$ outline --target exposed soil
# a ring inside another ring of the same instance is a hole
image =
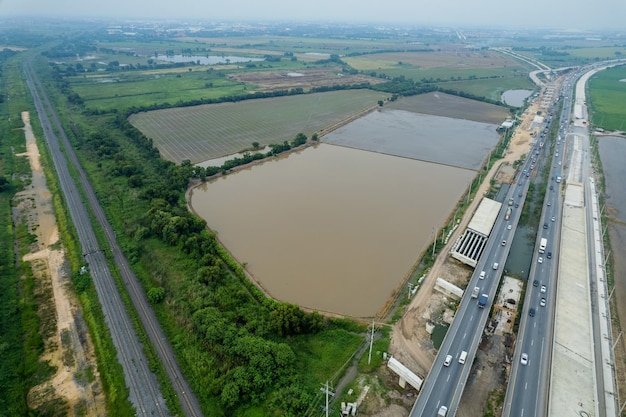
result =
[[[42,320],[42,325],[45,350],[40,360],[47,361],[57,372],[48,380],[32,388],[27,399],[30,408],[45,412],[49,415],[96,416],[105,414],[105,401],[100,382],[92,345],[76,299],[70,289],[70,275],[63,248],[59,241],[58,229],[52,207],[52,201],[39,160],[39,153],[31,127],[28,112],[22,112],[22,118],[24,123],[27,143],[27,152],[23,155],[29,158],[32,174],[31,185],[24,191],[17,194],[15,199],[14,218],[19,222],[26,222],[29,230],[36,234],[37,240],[31,247],[31,253],[26,254],[23,260],[31,263],[33,274],[37,282],[37,291],[47,295],[38,312]]]

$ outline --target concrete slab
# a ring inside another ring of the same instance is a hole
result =
[[[567,184],[563,212],[557,286],[554,343],[552,349],[552,363],[548,415],[554,416],[577,415],[594,415],[595,406],[594,361],[590,291],[589,286],[586,223],[583,188],[582,184]]]

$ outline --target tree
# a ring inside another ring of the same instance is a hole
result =
[[[153,304],[157,304],[161,303],[164,299],[165,293],[165,291],[163,287],[151,287],[148,292],[147,295],[149,302]]]
[[[378,106],[381,107],[382,107],[384,103],[383,100],[378,100]]]
[[[260,145],[259,142],[255,141],[256,142],[252,142],[252,145],[254,149],[259,149]]]

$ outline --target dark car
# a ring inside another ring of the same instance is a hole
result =
[[[539,286],[539,282],[538,280],[534,280],[533,285],[534,287],[538,287]]]
[[[548,229],[548,227],[549,227],[547,223],[544,223],[543,228],[544,229]]]
[[[550,252],[547,253],[547,258],[550,259],[552,258],[552,253]]]
[[[533,308],[532,307],[529,311],[529,315],[530,317],[534,317],[535,315],[535,309]]]

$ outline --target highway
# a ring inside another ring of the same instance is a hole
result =
[[[30,60],[26,60],[23,67],[28,88],[31,92],[41,125],[50,150],[61,188],[87,264],[114,344],[117,350],[118,359],[123,368],[131,402],[135,406],[137,416],[170,416],[155,376],[151,371],[129,315],[117,289],[108,264],[106,253],[111,253],[119,269],[135,309],[178,395],[185,413],[189,416],[202,416],[198,400],[189,387],[179,368],[174,355],[137,279],[130,269],[129,264],[115,241],[115,234],[102,209],[84,171],[81,167],[57,116],[31,66]],[[98,244],[89,213],[77,184],[70,172],[70,166],[77,174],[79,183],[94,217],[104,232],[109,248],[101,248]],[[59,136],[63,145],[64,151],[60,147]],[[69,158],[69,167],[66,153]]]
[[[547,388],[552,347],[558,258],[559,250],[561,211],[561,201],[560,194],[562,183],[557,183],[556,176],[562,176],[566,151],[565,138],[572,109],[571,98],[563,99],[563,107],[559,122],[559,128],[552,158],[547,161],[550,172],[537,237],[536,249],[533,257],[519,329],[518,336],[502,417],[507,417],[511,415],[528,417],[545,415],[547,411]],[[562,84],[571,86],[569,92],[562,90],[562,96],[572,97],[571,85],[573,81],[569,78]],[[538,251],[541,238],[546,238],[548,243],[543,254]],[[521,354],[527,355],[527,365],[521,364]],[[541,299],[545,299],[545,305],[541,304]],[[546,292],[541,292],[544,285]],[[535,313],[530,315],[531,308]]]
[[[511,217],[507,222],[504,218],[506,209],[500,210],[485,249],[469,282],[467,288],[480,287],[480,293],[488,295],[487,306],[479,309],[477,300],[470,297],[470,291],[467,291],[461,301],[460,306],[441,346],[432,368],[423,384],[417,400],[409,416],[413,417],[424,416],[435,416],[442,405],[448,408],[447,415],[451,416],[455,414],[473,362],[495,295],[521,212],[521,208],[527,192],[529,180],[532,173],[532,158],[528,157],[520,169],[515,185],[510,188],[504,200],[506,205],[510,198],[515,204]],[[443,362],[448,354],[454,357],[450,366],[443,366]],[[458,362],[462,351],[467,351],[467,358],[464,365]],[[531,155],[541,151],[539,139],[531,150]],[[480,279],[480,271],[485,271],[485,279]],[[511,229],[506,228],[511,224]]]

